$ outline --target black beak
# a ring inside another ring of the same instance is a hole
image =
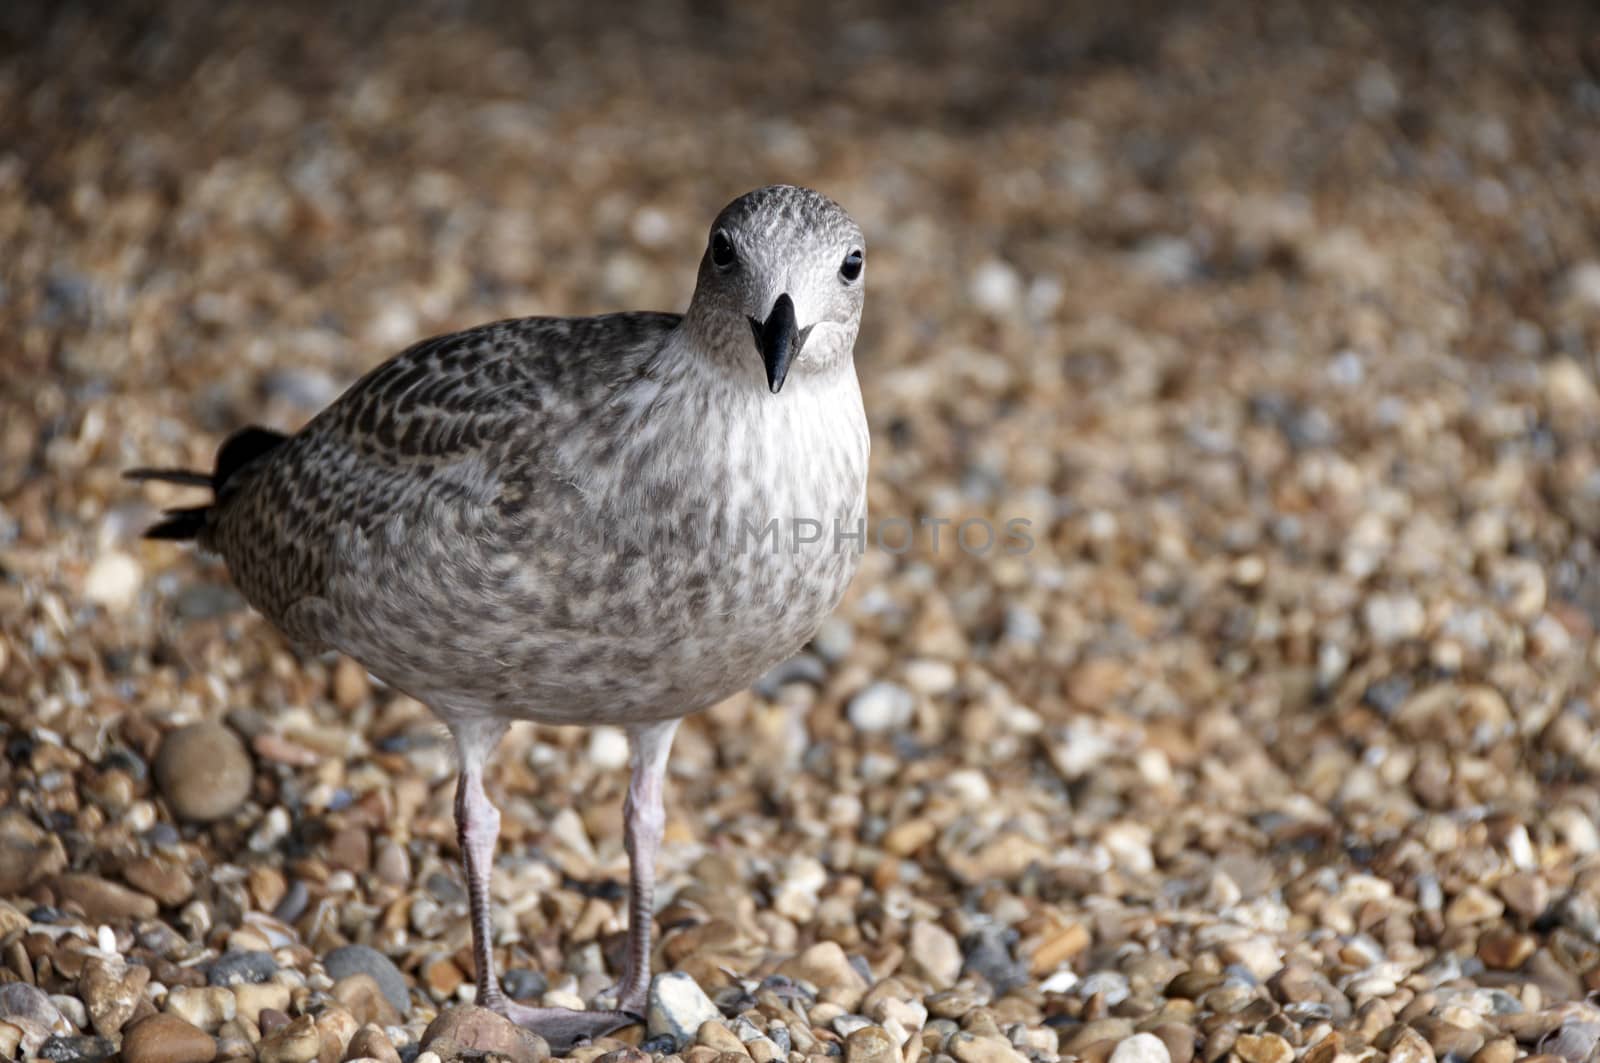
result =
[[[775,395],[781,390],[792,362],[803,346],[811,330],[809,326],[803,330],[798,329],[794,303],[786,292],[778,297],[764,323],[750,316],[749,321],[764,363],[770,390]]]

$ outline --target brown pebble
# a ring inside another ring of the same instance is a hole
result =
[[[343,1060],[370,1059],[377,1060],[381,1063],[400,1063],[400,1055],[384,1031],[376,1025],[370,1023],[361,1027],[351,1039],[344,1054]]]
[[[312,1015],[302,1015],[268,1035],[264,1035],[257,1047],[257,1063],[309,1063],[318,1056],[322,1046],[322,1039]]]
[[[341,978],[331,989],[331,995],[341,1004],[361,1023],[383,1026],[398,1025],[403,1019],[384,995],[380,986],[371,974],[358,973]]]
[[[126,1063],[209,1063],[217,1056],[217,1043],[209,1034],[174,1015],[157,1013],[136,1021],[125,1029],[122,1042],[122,1057]]]
[[[1163,1022],[1149,1030],[1161,1040],[1166,1047],[1172,1063],[1191,1063],[1196,1053],[1197,1041],[1197,1031],[1192,1027],[1181,1023]]]
[[[122,876],[130,884],[141,891],[152,896],[164,906],[172,908],[181,906],[193,896],[195,889],[194,879],[181,864],[167,857],[149,856],[132,861],[122,867]]]
[[[475,1005],[459,1005],[442,1012],[425,1030],[420,1042],[423,1048],[434,1052],[446,1060],[471,1053],[478,1055],[492,1053],[504,1056],[518,1063],[541,1063],[551,1055],[548,1044],[536,1034],[520,1027],[492,1011]]]
[[[237,735],[223,724],[202,722],[173,731],[163,739],[154,763],[154,773],[158,787],[177,817],[195,822],[209,822],[228,816],[248,799],[253,785],[253,763]]]
[[[854,1031],[845,1039],[844,1052],[847,1063],[899,1063],[899,1051],[890,1035],[880,1026],[867,1026]]]
[[[1246,1063],[1286,1063],[1294,1058],[1294,1049],[1284,1037],[1272,1033],[1258,1035],[1244,1034],[1239,1036],[1233,1046],[1233,1051]]]
[[[334,669],[332,684],[335,704],[342,710],[348,712],[360,706],[370,694],[370,681],[366,669],[350,657],[341,655]]]
[[[91,874],[72,872],[58,876],[54,881],[55,892],[62,903],[78,905],[90,921],[110,923],[141,919],[152,919],[159,913],[159,906],[155,899],[124,886]]]
[[[1479,940],[1477,951],[1478,958],[1489,968],[1499,970],[1516,970],[1531,956],[1538,945],[1532,935],[1518,932],[1508,927],[1501,926],[1488,930]]]

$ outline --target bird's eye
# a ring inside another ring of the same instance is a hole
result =
[[[840,275],[847,283],[853,282],[860,277],[864,263],[864,253],[859,249],[852,249],[845,258],[840,268]]]
[[[737,257],[736,251],[732,241],[725,231],[719,230],[712,236],[711,247],[712,260],[715,266],[720,269],[728,269],[735,264]]]

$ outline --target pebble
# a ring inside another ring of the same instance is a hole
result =
[[[1162,1038],[1153,1033],[1138,1033],[1119,1042],[1110,1057],[1110,1063],[1173,1063],[1167,1044]]]
[[[115,610],[123,610],[133,605],[144,582],[144,571],[138,560],[124,553],[114,551],[101,554],[91,566],[85,578],[83,591],[85,599]]]
[[[216,1040],[204,1031],[172,1014],[157,1013],[149,1015],[130,1025],[123,1035],[121,1051],[125,1063],[210,1063],[217,1055]]]
[[[88,919],[95,922],[115,923],[154,918],[159,911],[159,905],[154,899],[127,887],[92,874],[70,872],[58,876],[54,881],[56,893],[62,903],[75,905],[80,908]]]
[[[514,1063],[543,1063],[550,1055],[550,1050],[544,1039],[489,1010],[475,1005],[459,1005],[446,1010],[429,1024],[420,1039],[420,1045],[443,1061],[499,1056]]]
[[[815,944],[779,966],[779,973],[798,980],[806,981],[817,987],[819,999],[839,1005],[849,1011],[857,1010],[869,987],[866,979],[852,966],[840,945],[832,940]]]
[[[162,741],[153,765],[156,783],[176,816],[190,821],[209,822],[224,818],[238,809],[250,795],[253,784],[253,764],[243,744],[233,731],[220,723],[202,722],[170,732]]]
[[[162,1009],[209,1033],[215,1033],[222,1024],[237,1016],[237,1003],[232,991],[222,987],[193,987],[175,986],[170,989]]]
[[[410,1012],[410,993],[406,978],[385,954],[367,945],[351,944],[334,949],[323,956],[323,965],[330,978],[338,981],[355,975],[366,974],[374,980],[391,1007],[402,1016]]]
[[[947,1047],[949,1054],[962,1063],[1028,1063],[1027,1059],[1006,1040],[996,1036],[981,1036],[963,1031],[952,1036]]]
[[[844,1057],[847,1063],[900,1063],[900,1050],[894,1039],[880,1026],[868,1025],[855,1030],[846,1037],[844,1043]]]
[[[380,1063],[401,1063],[401,1057],[390,1039],[381,1028],[371,1023],[361,1027],[351,1039],[343,1056],[346,1063],[358,1059],[376,1060]]]
[[[920,975],[935,989],[942,990],[951,987],[960,976],[963,964],[963,956],[955,936],[938,924],[925,921],[915,921],[910,928],[907,953],[913,972]]]
[[[392,1005],[373,976],[364,972],[346,976],[338,980],[331,989],[331,995],[349,1010],[358,1022],[388,1026],[399,1025],[402,1020],[402,1013]]]
[[[208,985],[230,987],[245,984],[259,984],[269,981],[278,971],[279,967],[272,953],[264,950],[240,950],[226,952],[210,963],[206,969]]]
[[[230,989],[235,1001],[237,1016],[259,1025],[261,1011],[266,1010],[286,1012],[290,1009],[291,995],[290,987],[278,982],[264,982],[256,983],[247,981],[232,985]]]
[[[871,734],[903,731],[911,724],[916,704],[915,696],[907,689],[889,681],[878,681],[869,685],[850,699],[847,708],[848,719],[861,732]]]
[[[47,1039],[38,1049],[37,1058],[52,1063],[98,1063],[112,1058],[116,1053],[115,1044],[108,1038],[96,1036],[57,1034]]]
[[[128,965],[119,958],[114,960],[92,955],[85,963],[79,979],[79,992],[83,999],[92,1027],[97,1034],[106,1037],[117,1036],[143,1000],[143,992],[151,977],[150,967],[138,965]]]
[[[1245,1034],[1239,1036],[1234,1043],[1233,1050],[1246,1063],[1287,1063],[1294,1058],[1294,1049],[1283,1037],[1271,1032],[1259,1035]]]
[[[702,1026],[721,1017],[720,1012],[692,977],[686,973],[674,971],[655,975],[650,988],[648,1006],[648,1032],[651,1037],[669,1037],[680,1047],[693,1042]]]
[[[51,1035],[71,1033],[72,1029],[55,1006],[51,1004],[46,994],[31,985],[18,982],[0,984],[0,1022],[11,1024],[19,1031],[18,1044],[25,1054],[35,1052]]]
[[[257,1046],[257,1063],[308,1063],[317,1058],[321,1049],[321,1035],[312,1016],[303,1014],[268,1035],[264,1035]]]

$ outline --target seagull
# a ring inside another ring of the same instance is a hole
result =
[[[810,189],[774,184],[734,199],[713,221],[687,311],[510,319],[422,341],[374,368],[292,436],[250,426],[225,439],[210,471],[134,468],[126,476],[210,489],[210,503],[168,511],[147,538],[190,541],[223,559],[245,598],[291,639],[314,653],[333,648],[427,705],[453,734],[459,770],[454,809],[470,902],[477,1002],[565,1047],[639,1021],[648,1006],[656,859],[665,824],[663,794],[669,750],[681,718],[738,692],[803,647],[840,600],[856,570],[864,537],[869,434],[852,355],[863,308],[865,245],[862,230],[837,203]],[[483,785],[487,761],[513,721],[560,725],[618,725],[629,737],[631,775],[625,801],[625,845],[630,861],[627,956],[613,1007],[582,1010],[528,1006],[507,998],[495,974],[489,884],[501,817]]]

